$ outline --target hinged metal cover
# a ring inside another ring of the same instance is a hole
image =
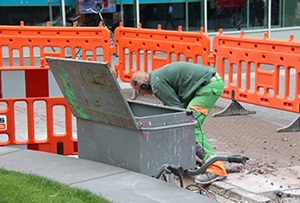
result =
[[[84,119],[91,120],[108,124],[133,129],[137,129],[133,114],[127,101],[122,94],[120,87],[115,77],[111,71],[108,63],[89,61],[66,59],[47,57],[46,59],[53,74],[74,116]]]

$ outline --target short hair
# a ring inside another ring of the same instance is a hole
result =
[[[147,74],[148,73],[139,71],[134,73],[133,74],[131,80],[131,84],[135,86],[137,85],[139,81],[146,81],[147,79]]]

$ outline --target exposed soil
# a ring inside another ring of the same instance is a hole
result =
[[[208,117],[203,126],[204,131],[211,141],[211,143],[220,154],[237,154],[249,157],[250,159],[245,166],[231,166],[234,168],[227,168],[229,173],[244,170],[248,173],[261,174],[268,174],[273,172],[280,168],[291,167],[300,165],[300,152],[299,147],[300,145],[299,132],[283,133],[277,133],[278,126],[270,123],[247,115],[240,116],[218,117],[212,117],[211,115],[216,112],[223,110],[217,107],[216,106]],[[300,179],[297,175],[296,178]]]

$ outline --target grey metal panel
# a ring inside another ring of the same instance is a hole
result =
[[[63,95],[53,75],[51,71],[48,71],[49,88],[49,96],[52,97],[59,97],[63,96]]]
[[[178,109],[167,108],[156,106],[129,102],[133,112],[139,113],[139,117],[135,117],[140,130],[131,129],[113,126],[102,123],[81,119],[77,119],[78,147],[78,151],[79,157],[112,165],[124,168],[147,175],[153,176],[163,164],[169,164],[178,165],[187,168],[194,168],[196,163],[195,156],[195,123],[194,116],[191,112]]]
[[[55,58],[47,57],[46,59],[55,78],[59,86],[71,109],[74,116],[85,119],[101,122],[112,125],[135,129],[137,128],[133,115],[126,100],[122,94],[119,85],[111,71],[108,63],[97,62]]]
[[[158,170],[163,164],[167,164],[180,166],[186,169],[190,169],[196,167],[195,144],[195,136],[194,125],[192,126],[188,126],[177,128],[173,128],[156,131],[141,131],[139,138],[141,151],[140,152],[140,169],[141,173],[146,174],[152,176],[156,174]]]
[[[131,170],[131,171],[140,172],[140,148],[138,136],[138,131],[126,128],[123,128],[102,123],[78,118],[77,119],[78,150],[78,157],[81,158],[99,162]]]
[[[25,84],[25,71],[12,71],[6,70],[8,71],[3,71],[1,72],[2,90],[2,97],[5,98],[22,98],[26,97]]]

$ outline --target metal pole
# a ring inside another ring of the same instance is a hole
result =
[[[186,17],[186,23],[185,21],[186,25],[186,31],[189,31],[189,17],[188,12],[189,14],[188,5],[188,0],[186,0],[185,3],[185,9],[186,13],[185,11]]]
[[[65,0],[61,0],[61,4],[62,14],[61,13],[62,17],[63,26],[66,26],[66,21],[65,6]]]
[[[136,26],[138,27],[138,26],[140,22],[140,17],[139,4],[139,0],[135,0],[136,4],[136,24],[137,22]]]
[[[250,26],[250,0],[247,0],[247,28],[251,27]]]
[[[207,26],[208,22],[206,21],[208,21],[207,10],[207,0],[204,0],[204,32],[207,33]]]
[[[272,9],[271,5],[271,3],[272,5],[271,0],[269,0],[268,3],[268,37],[271,38],[271,7]]]
[[[121,16],[121,21],[123,24],[124,26],[124,13],[123,2],[124,1],[120,0],[121,10],[120,8]]]
[[[52,0],[48,0],[49,6],[49,15],[50,25],[54,24],[53,23],[52,12]]]
[[[282,21],[282,27],[285,27],[285,23],[286,15],[285,16],[286,11],[285,13],[286,5],[285,7],[286,1],[283,0],[282,3],[282,12],[283,10],[282,15],[282,19],[281,17]]]

